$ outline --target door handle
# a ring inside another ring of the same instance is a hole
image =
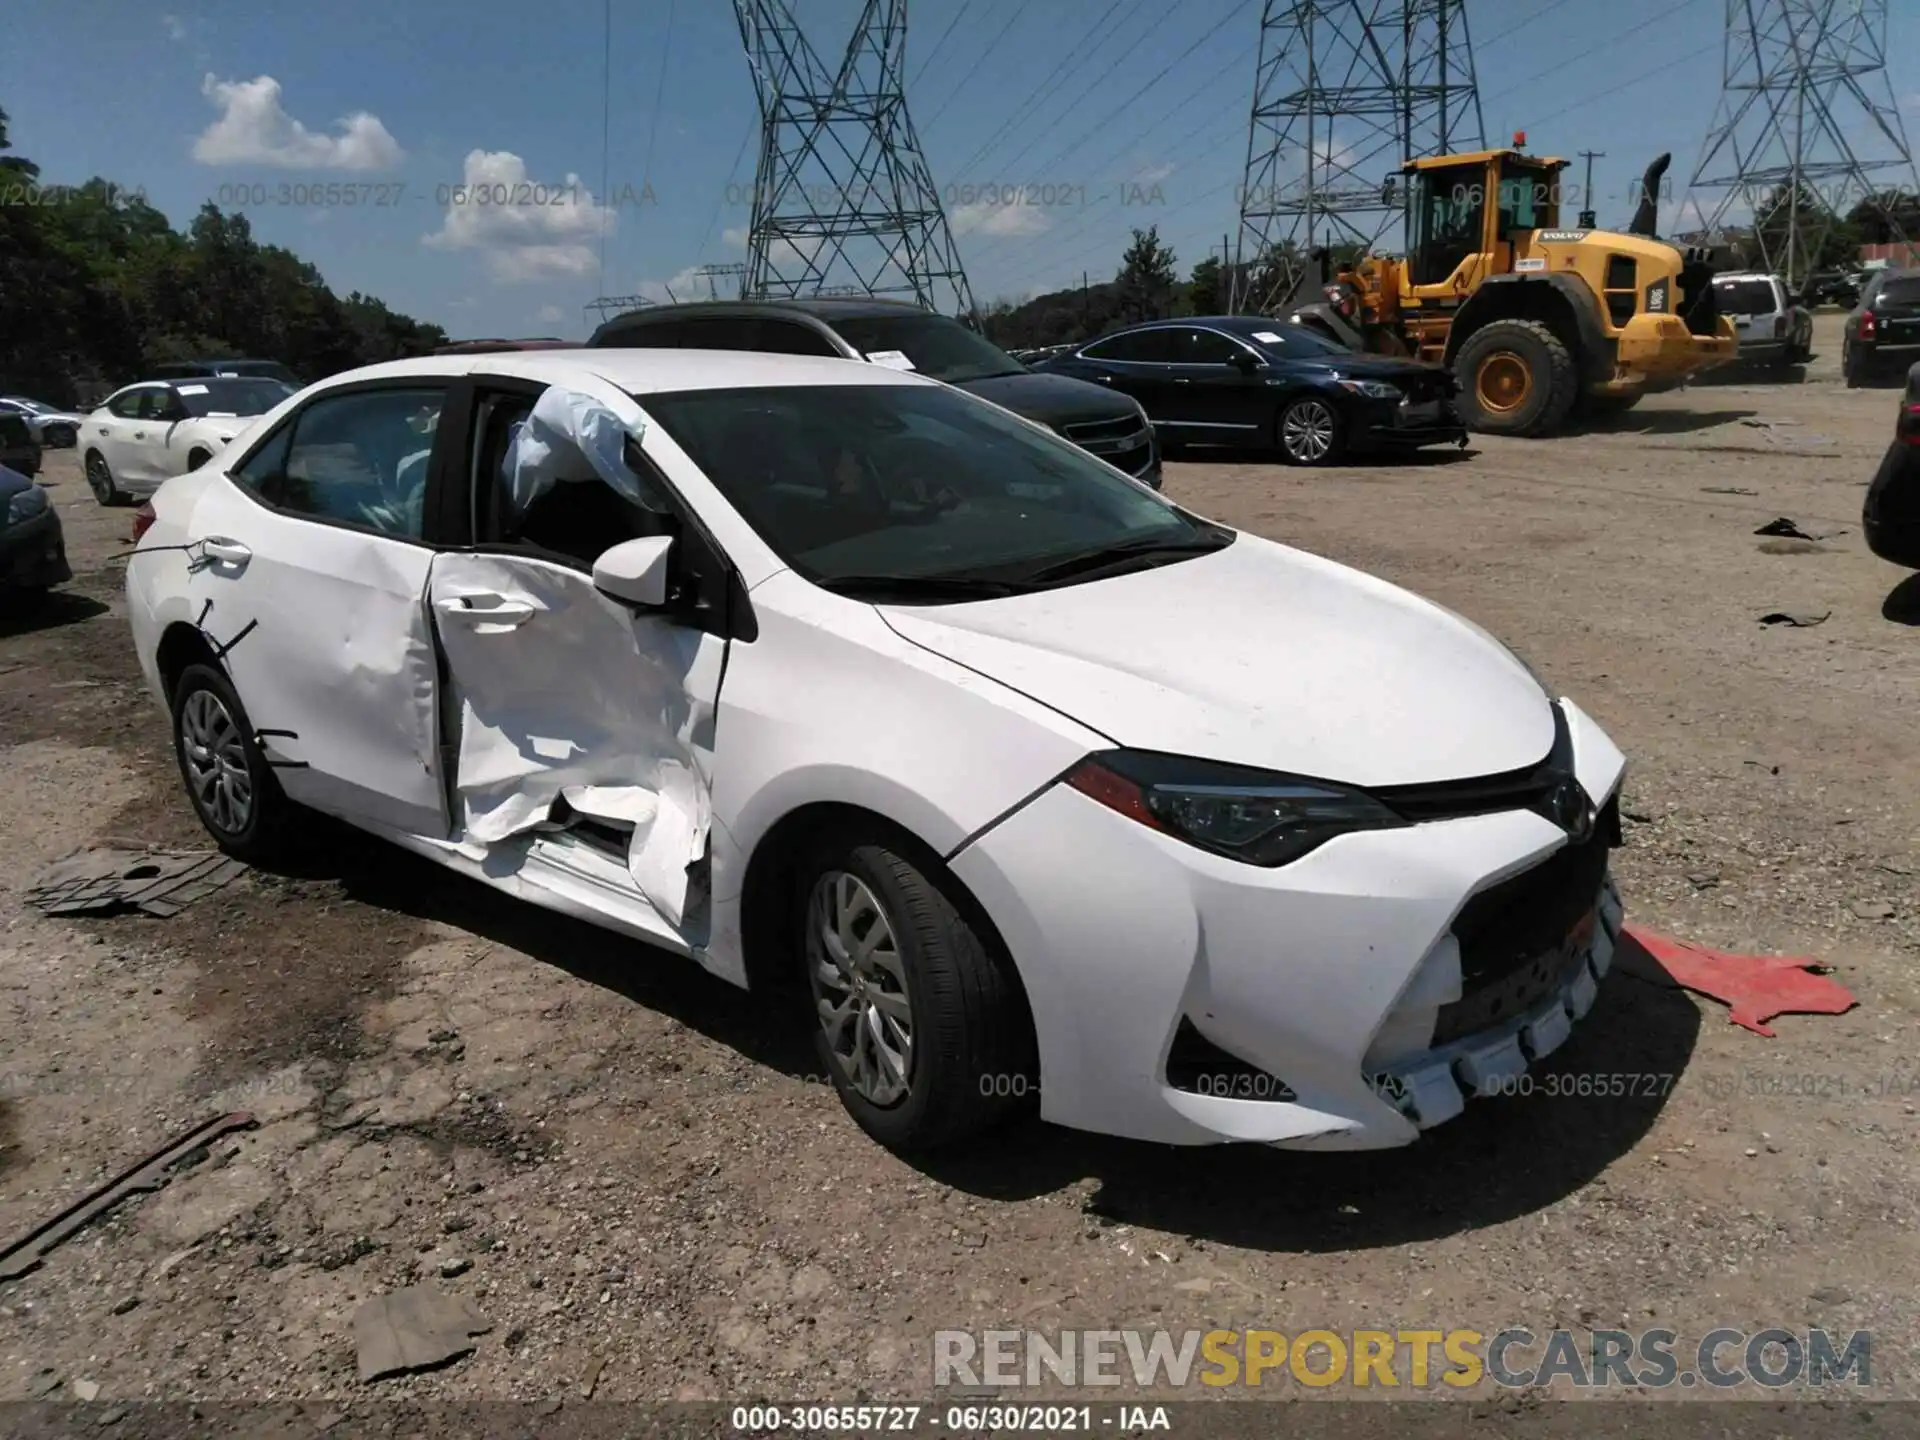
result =
[[[1103,373],[1097,374],[1092,378],[1098,383],[1105,384],[1111,384],[1113,379],[1112,375]]]
[[[133,438],[140,439],[145,437],[145,431],[133,431]]]
[[[533,604],[490,594],[455,597],[437,602],[436,608],[443,615],[474,627],[496,627],[504,629],[515,629],[532,619],[538,611]]]
[[[210,561],[239,568],[244,567],[250,560],[252,551],[245,545],[228,537],[205,537],[200,543],[201,552]]]
[[[1175,383],[1184,385],[1192,383],[1191,377],[1181,377],[1177,376],[1173,378]]]

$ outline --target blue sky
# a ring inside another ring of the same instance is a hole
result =
[[[603,0],[548,0],[537,6],[481,0],[154,0],[14,0],[0,56],[0,92],[15,149],[39,162],[49,183],[99,174],[139,189],[180,224],[207,198],[247,213],[259,235],[313,260],[338,292],[360,289],[457,334],[585,334],[585,304],[599,293],[705,294],[694,266],[740,261],[752,179],[755,100],[731,5],[722,0],[614,0],[609,65]],[[1156,223],[1184,270],[1234,230],[1258,30],[1259,0],[914,0],[908,44],[908,103],[977,298],[1015,297],[1111,274],[1131,226]],[[1605,151],[1594,170],[1602,223],[1624,221],[1628,187],[1655,152],[1671,149],[1675,187],[1683,187],[1718,100],[1722,0],[1467,0],[1488,141],[1524,126],[1536,152]],[[858,9],[857,0],[789,0],[795,14],[831,64]],[[1920,54],[1920,6],[1895,3],[1890,55]],[[538,202],[517,208],[444,204],[466,182]],[[1920,96],[1895,61],[1909,135],[1920,142]],[[993,204],[1003,188],[1028,187],[1015,207]]]

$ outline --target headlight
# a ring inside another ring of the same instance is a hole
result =
[[[1219,855],[1266,868],[1287,865],[1340,834],[1406,826],[1409,822],[1366,793],[1322,781],[1155,753],[1119,750],[1090,756],[1064,778],[1070,786],[1127,818]]]
[[[8,503],[7,520],[8,525],[23,523],[44,513],[48,507],[48,499],[46,491],[38,485],[32,485],[12,495]]]
[[[1372,399],[1399,400],[1403,393],[1396,386],[1383,382],[1367,380],[1342,379],[1337,382],[1346,390]]]

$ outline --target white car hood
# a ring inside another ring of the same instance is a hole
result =
[[[1441,607],[1357,570],[1244,533],[1220,552],[1122,576],[994,601],[932,607],[880,606],[888,625],[916,644],[1014,688],[1130,748],[1176,753],[1366,786],[1463,779],[1520,769],[1545,759],[1555,738],[1551,701],[1524,665],[1485,631]]]

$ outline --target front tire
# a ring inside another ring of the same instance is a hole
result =
[[[246,712],[226,675],[209,664],[188,665],[175,684],[172,699],[174,745],[181,778],[199,820],[223,851],[250,864],[280,855],[286,849],[291,807],[265,758]]]
[[[1010,961],[966,918],[936,860],[915,861],[889,845],[842,833],[821,838],[796,872],[795,914],[813,1014],[816,1053],[850,1115],[870,1137],[897,1153],[925,1152],[976,1136],[1036,1094],[1031,1021]]]
[[[1338,408],[1331,400],[1319,395],[1306,395],[1290,401],[1281,411],[1276,421],[1276,437],[1281,453],[1290,465],[1323,466],[1335,463],[1344,455],[1346,445],[1345,425]]]
[[[130,503],[130,497],[119,488],[103,456],[96,451],[89,451],[85,457],[84,470],[88,484],[98,503],[105,507],[123,506]]]
[[[1454,366],[1460,387],[1460,403],[1469,428],[1483,432],[1528,437],[1552,433],[1566,420],[1580,394],[1578,374],[1569,347],[1544,324],[1525,320],[1501,320],[1488,323],[1468,337],[1457,352]]]

